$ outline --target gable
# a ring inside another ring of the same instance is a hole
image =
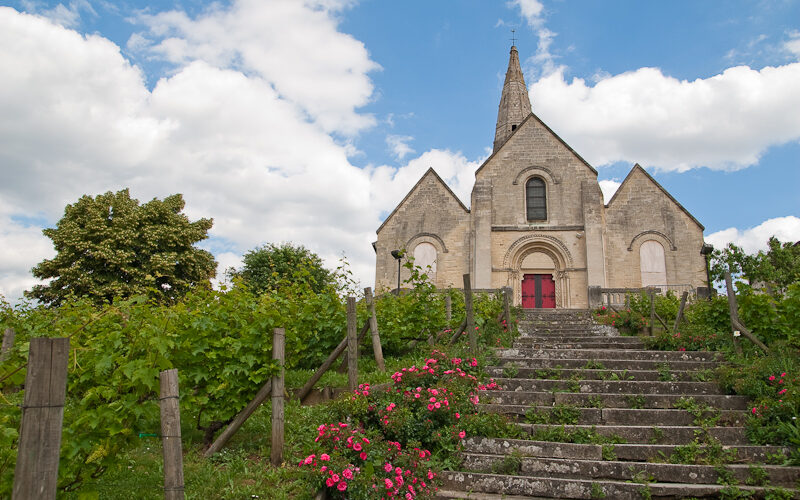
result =
[[[634,188],[634,184],[640,184],[649,185],[663,194],[669,200],[703,231],[705,227],[664,188],[643,168],[637,162],[631,170],[606,206],[609,210],[616,208],[615,201],[621,198],[624,193]]]
[[[421,194],[427,188],[435,190],[439,196],[445,200],[457,210],[465,214],[469,214],[469,210],[453,192],[435,171],[433,168],[429,168],[396,207],[386,218],[377,230],[376,233],[380,232],[395,215],[408,205],[412,204],[414,199]]]
[[[495,157],[504,153],[504,149],[507,149],[515,140],[519,140],[518,136],[524,135],[528,130],[527,129],[539,126],[544,130],[546,135],[553,141],[573,156],[577,161],[585,166],[596,176],[598,172],[569,145],[532,111],[509,136],[483,163],[475,172],[476,177]]]

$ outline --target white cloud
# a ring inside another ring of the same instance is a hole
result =
[[[49,9],[43,9],[38,1],[24,0],[20,3],[30,12],[34,12],[50,20],[55,23],[65,27],[74,28],[80,24],[81,11],[85,11],[95,17],[98,15],[90,3],[86,0],[72,0],[66,5],[60,3]]]
[[[558,69],[554,61],[555,57],[550,51],[550,47],[557,33],[553,32],[545,26],[544,11],[544,5],[538,0],[510,0],[509,5],[518,7],[522,16],[538,38],[537,49],[536,53],[528,59],[528,62],[533,64],[536,68],[540,70],[542,75],[547,75],[552,73]]]
[[[389,135],[386,138],[386,142],[395,157],[402,160],[406,156],[411,153],[416,152],[407,143],[415,138],[411,136]]]
[[[599,185],[603,195],[604,201],[607,204],[613,196],[621,184],[622,183],[614,180],[600,180]]]
[[[800,31],[795,30],[789,33],[789,40],[785,41],[783,45],[783,48],[797,58],[800,58]]]
[[[718,249],[725,247],[728,243],[733,243],[742,248],[745,252],[750,254],[767,249],[768,239],[773,236],[783,242],[795,242],[800,241],[800,218],[793,216],[785,216],[766,220],[757,226],[745,229],[740,229],[732,227],[711,234],[705,237],[706,241]]]
[[[368,103],[374,88],[367,74],[380,67],[369,58],[363,43],[338,30],[337,14],[351,5],[350,1],[245,0],[236,0],[229,9],[213,3],[208,11],[194,19],[179,10],[152,15],[143,13],[138,18],[149,30],[131,37],[129,48],[163,59],[180,67],[198,59],[218,68],[239,70],[249,75],[257,75],[274,86],[279,96],[299,106],[327,132],[353,134],[376,123],[374,117],[356,112],[357,108]]]
[[[755,164],[768,147],[800,140],[800,91],[800,62],[755,70],[745,66],[734,67],[709,78],[691,81],[674,79],[655,68],[644,68],[605,78],[591,86],[582,79],[565,80],[563,67],[531,85],[534,111],[592,164],[599,166],[619,161],[635,162],[664,171],[682,171],[701,166],[724,170],[733,170]]]

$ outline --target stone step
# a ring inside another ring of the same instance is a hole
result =
[[[498,357],[511,358],[534,359],[622,359],[651,360],[665,362],[670,361],[715,361],[721,358],[720,354],[707,351],[666,351],[644,350],[614,349],[574,349],[568,350],[554,349],[505,348],[507,349],[497,349],[496,353]]]
[[[716,361],[680,361],[609,359],[602,358],[552,359],[543,358],[535,359],[525,359],[517,357],[510,358],[506,357],[498,357],[495,365],[502,368],[510,364],[523,368],[539,369],[552,368],[587,368],[617,370],[625,369],[632,370],[657,370],[668,364],[671,370],[702,370],[715,369],[720,363]]]
[[[543,419],[553,419],[540,423],[595,425],[651,425],[662,426],[675,425],[679,426],[694,425],[695,417],[682,409],[641,409],[619,408],[581,408],[577,407],[559,408],[544,406],[484,404],[480,405],[482,411],[492,412],[515,416],[521,420],[531,418],[532,412]],[[747,417],[747,413],[740,410],[719,410],[719,426],[743,426]],[[554,411],[558,411],[559,415],[552,415]],[[564,413],[570,413],[565,418]]]
[[[610,425],[561,425],[539,424],[519,424],[521,428],[533,436],[538,432],[580,433],[585,436],[589,431],[605,437],[622,439],[625,443],[640,444],[669,444],[678,445],[692,442],[697,435],[703,431],[702,427],[690,426],[654,426]],[[718,440],[724,445],[745,445],[749,444],[744,427],[711,427],[707,429],[710,436]],[[533,440],[539,440],[532,437]]]
[[[482,498],[488,500],[496,498],[509,498],[513,495],[553,498],[574,499],[608,498],[618,500],[639,500],[643,498],[660,498],[719,497],[728,486],[712,484],[652,483],[642,484],[622,481],[602,480],[596,481],[565,478],[554,478],[515,476],[461,472],[456,471],[442,473],[443,487],[437,496],[441,498]],[[767,488],[748,486],[738,486],[739,490],[749,493],[757,498],[763,498],[767,492]],[[451,489],[499,495],[494,497],[456,496],[448,496]]]
[[[493,377],[501,377],[513,372],[514,378],[530,378],[572,380],[627,380],[650,381],[707,381],[708,376],[701,372],[680,370],[666,370],[662,371],[650,370],[616,370],[594,369],[561,369],[555,368],[543,369],[498,367],[488,367],[488,374]]]
[[[490,403],[500,404],[546,406],[558,404],[564,404],[581,407],[632,408],[637,407],[655,409],[671,409],[685,396],[677,394],[611,394],[607,393],[589,394],[557,392],[535,392],[495,390],[483,393],[483,400]],[[720,409],[745,411],[751,407],[748,397],[729,395],[696,395],[691,397],[699,404],[705,404]]]
[[[565,478],[643,482],[660,482],[694,484],[721,484],[726,481],[738,484],[754,484],[787,487],[794,487],[800,473],[800,467],[787,467],[771,465],[731,464],[717,466],[658,463],[586,460],[523,457],[518,460],[509,460],[508,455],[467,454],[462,467],[470,472],[489,473],[500,473],[519,476],[556,477]]]
[[[592,335],[590,331],[585,335],[541,335],[521,336],[514,341],[514,347],[527,347],[533,343],[558,341],[563,343],[578,342],[590,342],[594,343],[607,342],[612,342],[637,345],[644,342],[642,338],[634,336],[614,336]]]
[[[692,396],[701,394],[718,395],[720,390],[715,384],[707,382],[691,382],[675,381],[671,382],[651,381],[622,381],[600,380],[581,381],[576,384],[571,381],[559,380],[548,380],[513,378],[499,378],[495,380],[500,387],[507,391],[547,392],[554,391],[597,394],[596,393],[629,395],[650,394],[668,394]]]
[[[552,340],[529,342],[523,344],[515,343],[514,348],[531,349],[629,349],[644,350],[646,346],[643,342],[634,343],[624,342],[618,342],[610,338],[600,341],[590,341],[574,340],[570,341]]]
[[[509,455],[515,451],[525,457],[574,459],[572,460],[603,460],[603,448],[606,447],[606,457],[613,455],[619,461],[644,462],[652,461],[667,462],[673,453],[687,450],[685,445],[655,444],[609,444],[605,445],[587,444],[479,437],[464,439],[464,453],[500,455]],[[767,463],[770,457],[785,455],[790,451],[785,447],[771,446],[738,445],[723,445],[723,451],[729,453],[733,459],[727,462],[744,463]]]

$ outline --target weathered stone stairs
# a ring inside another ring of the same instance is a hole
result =
[[[694,498],[742,498],[746,494],[754,498],[786,498],[774,488],[783,488],[799,499],[800,468],[768,465],[786,455],[782,447],[749,445],[743,428],[749,403],[745,397],[724,395],[711,380],[712,371],[720,361],[715,353],[691,351],[649,351],[638,337],[620,337],[616,331],[594,323],[591,311],[581,310],[527,311],[519,326],[522,334],[512,348],[497,350],[498,364],[489,369],[503,390],[490,392],[492,399],[482,409],[510,415],[518,421],[528,439],[467,437],[461,470],[445,472],[440,498],[506,499],[555,498],[585,499]]]

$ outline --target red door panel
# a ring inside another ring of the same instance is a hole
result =
[[[526,274],[523,276],[522,287],[522,308],[535,308],[535,280],[533,274]]]
[[[546,308],[555,308],[555,284],[553,279],[551,275],[541,275],[542,304],[541,307]]]
[[[551,274],[524,274],[522,284],[522,308],[555,308],[555,284]]]

